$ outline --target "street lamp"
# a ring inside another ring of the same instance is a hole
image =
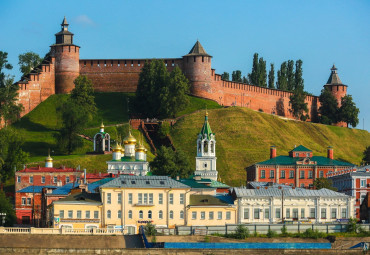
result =
[[[0,215],[2,218],[2,226],[6,225],[5,224],[6,213],[0,213]]]

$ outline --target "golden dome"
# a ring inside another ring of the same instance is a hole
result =
[[[133,137],[131,133],[129,130],[129,134],[124,140],[124,144],[136,144],[137,141],[134,136]]]
[[[53,160],[50,156],[50,155],[44,160],[47,162],[52,162]]]
[[[118,143],[117,143],[113,146],[112,151],[115,152],[120,152],[122,150],[122,146]]]
[[[105,127],[102,121],[100,128],[104,128]]]
[[[141,144],[137,146],[136,147],[135,151],[138,152],[146,152],[146,148]]]

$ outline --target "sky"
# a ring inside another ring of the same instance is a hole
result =
[[[208,54],[213,55],[212,66],[220,75],[225,71],[231,74],[233,70],[241,70],[244,76],[251,71],[253,54],[257,53],[267,61],[267,66],[274,62],[276,71],[283,61],[301,59],[303,63],[303,74],[305,90],[315,95],[319,95],[330,74],[330,69],[335,63],[340,78],[348,87],[347,93],[351,95],[360,111],[358,128],[370,131],[370,81],[369,77],[370,45],[370,1],[324,0],[297,1],[279,0],[240,1],[196,0],[177,1],[173,0],[141,1],[114,0],[109,1],[83,0],[43,1],[0,0],[0,21],[1,25],[0,42],[0,51],[8,52],[8,60],[15,67],[7,73],[15,76],[16,81],[20,78],[18,55],[30,51],[36,52],[43,57],[49,50],[49,46],[55,42],[54,34],[60,31],[60,25],[65,15],[70,25],[69,30],[75,34],[74,43],[80,46],[80,58],[173,58],[180,57],[188,53],[198,38]]]

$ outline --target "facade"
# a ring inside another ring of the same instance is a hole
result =
[[[28,75],[22,78],[18,83],[20,89],[19,94],[19,101],[24,107],[24,114],[26,114],[51,95],[57,93],[69,93],[74,87],[73,80],[80,75],[86,75],[93,82],[95,92],[135,92],[142,66],[152,59],[80,59],[79,55],[80,47],[74,44],[73,34],[68,29],[69,25],[64,17],[61,27],[61,31],[55,35],[56,39],[55,44],[51,45],[50,57],[44,60],[42,64],[36,68]],[[267,113],[293,118],[289,104],[292,93],[276,89],[264,88],[253,85],[229,81],[224,81],[211,65],[212,56],[207,53],[198,40],[187,55],[176,58],[164,58],[163,61],[170,72],[177,66],[181,69],[190,82],[192,95],[217,101],[221,105],[246,107],[256,110],[261,109]],[[342,84],[333,65],[329,81],[323,86],[328,87],[340,105],[341,97],[346,94],[347,86]],[[317,96],[307,96],[306,101],[309,111],[309,117],[317,113],[320,103]],[[344,122],[338,124],[346,126]]]
[[[331,180],[333,184],[333,187],[337,188],[337,191],[353,197],[355,198],[354,203],[355,217],[360,219],[360,206],[364,200],[368,192],[370,192],[370,167],[368,164],[367,166],[357,167],[352,168],[330,173],[326,177]]]
[[[143,176],[147,175],[149,171],[149,164],[147,161],[147,149],[142,145],[142,141],[137,144],[137,141],[130,131],[128,136],[124,140],[124,149],[118,142],[112,149],[112,160],[106,162],[108,166],[107,172],[114,175],[125,174]]]
[[[104,125],[105,124],[101,123],[100,129],[98,133],[95,134],[93,142],[94,146],[94,152],[97,153],[102,153],[109,152],[111,151],[110,144],[110,137],[109,133],[105,132],[104,129]]]
[[[247,174],[247,182],[271,182],[304,188],[313,188],[313,183],[316,178],[326,178],[328,173],[340,171],[354,167],[354,165],[352,164],[334,159],[334,152],[332,147],[328,147],[327,153],[327,157],[318,156],[314,156],[312,151],[304,146],[300,145],[289,152],[289,156],[276,156],[276,147],[272,146],[270,150],[270,159],[262,162],[260,162],[246,168]]]
[[[233,188],[230,193],[234,198],[238,207],[237,224],[258,223],[278,223],[292,221],[301,222],[322,223],[338,221],[336,219],[347,219],[354,217],[353,202],[354,198],[344,194],[326,189],[314,190],[308,190],[300,188],[281,188],[267,187],[265,188],[252,189],[240,188]]]
[[[199,134],[198,133],[197,145],[196,169],[194,173],[196,175],[200,175],[202,178],[217,181],[218,173],[216,166],[216,159],[217,161],[216,153],[216,146],[215,133],[212,133],[212,131],[208,121],[208,114],[206,111],[205,121],[203,126]]]

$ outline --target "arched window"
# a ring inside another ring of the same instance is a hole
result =
[[[111,210],[108,210],[107,213],[107,218],[110,219],[111,217]]]
[[[163,219],[163,212],[161,209],[158,214],[158,218],[161,219]]]
[[[184,219],[184,211],[182,209],[180,212],[180,219]]]
[[[152,211],[150,209],[148,212],[148,219],[152,219]]]
[[[201,151],[201,141],[199,141],[198,144],[198,153],[202,152]]]
[[[121,210],[118,210],[118,218],[121,219],[122,217],[122,215]]]
[[[132,210],[129,210],[128,213],[128,218],[131,219],[132,219]]]
[[[208,141],[204,141],[204,152],[207,153],[208,151]]]
[[[212,140],[210,144],[211,148],[211,153],[215,153],[214,152],[215,147],[214,149],[214,143]]]
[[[143,219],[143,211],[141,209],[139,212],[139,218],[142,219]]]
[[[173,219],[173,211],[171,210],[169,214],[169,218],[172,219]]]

